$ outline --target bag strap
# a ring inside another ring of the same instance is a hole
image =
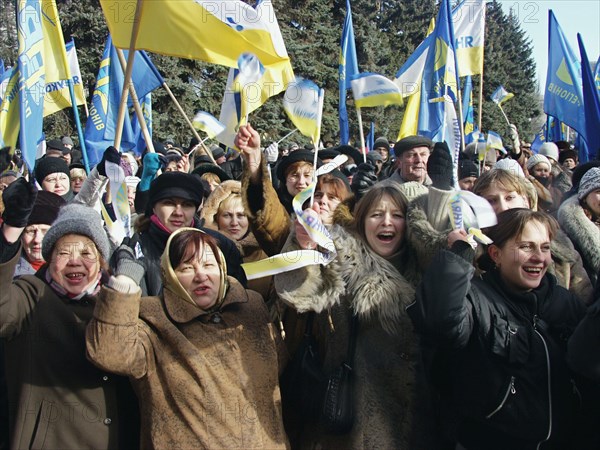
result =
[[[346,363],[352,370],[354,363],[354,359],[359,322],[358,321],[358,315],[353,314],[350,321],[350,337],[347,356],[346,359]]]

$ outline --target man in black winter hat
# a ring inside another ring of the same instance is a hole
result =
[[[394,152],[397,158],[394,172],[389,179],[402,183],[410,181],[415,181],[425,185],[430,185],[431,181],[427,173],[427,164],[431,150],[433,147],[433,143],[429,138],[421,136],[408,136],[397,142],[394,147]]]

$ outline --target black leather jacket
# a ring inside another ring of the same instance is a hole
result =
[[[469,449],[505,449],[568,448],[580,403],[576,386],[566,363],[567,340],[585,313],[585,305],[568,291],[557,285],[555,277],[547,273],[537,289],[524,293],[509,290],[495,270],[473,279],[474,267],[459,256],[449,251],[442,251],[436,255],[417,292],[416,300],[407,310],[417,330],[423,337],[429,372],[438,392],[443,424],[452,423],[453,438]]]

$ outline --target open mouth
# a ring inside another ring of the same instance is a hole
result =
[[[206,294],[209,290],[210,288],[207,286],[199,286],[193,290],[194,294],[197,295],[197,296]]]
[[[75,273],[70,273],[65,275],[66,278],[70,281],[74,283],[76,283],[80,282],[85,278],[85,274],[84,273],[74,272]]]
[[[385,243],[389,243],[392,242],[395,236],[395,233],[391,232],[383,232],[377,234],[377,239]]]
[[[542,267],[523,267],[523,270],[527,273],[531,275],[536,276],[541,274],[543,269]]]

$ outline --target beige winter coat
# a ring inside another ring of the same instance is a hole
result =
[[[103,289],[87,332],[87,349],[89,358],[101,368],[129,376],[139,398],[141,413],[141,448],[188,449],[196,448],[219,449],[280,449],[289,447],[283,427],[278,379],[278,337],[271,324],[265,304],[258,293],[244,289],[234,278],[229,277],[229,287],[223,303],[217,312],[209,314],[175,294],[169,287],[174,282],[163,269],[165,285],[163,297],[146,297],[140,300],[140,294],[123,294],[109,288]]]

